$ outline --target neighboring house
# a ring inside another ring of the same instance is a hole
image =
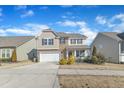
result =
[[[16,50],[17,60],[20,61],[29,59],[33,58],[34,53],[33,49],[34,50],[36,49],[36,45],[34,36],[3,36],[1,37],[0,38],[0,59],[10,59],[12,55],[14,49]]]
[[[93,48],[93,46],[96,46],[97,52],[99,52],[104,55],[107,60],[111,62],[117,63],[121,63],[124,62],[124,33],[110,32],[100,32],[102,33],[98,33],[98,34],[91,45],[91,51]]]
[[[88,38],[86,36],[79,34],[73,34],[67,33],[69,34],[62,32],[55,32],[50,29],[44,29],[41,34],[37,36],[23,36],[5,37],[0,37],[0,58],[11,58],[11,56],[14,48],[15,50],[16,48],[17,60],[17,61],[30,60],[34,59],[32,58],[36,58],[41,62],[57,62],[63,57],[67,57],[67,58],[73,53],[76,58],[89,56],[89,47],[86,45],[84,45],[84,41]]]

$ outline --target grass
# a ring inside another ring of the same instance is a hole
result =
[[[26,61],[23,61],[19,62],[1,62],[0,65],[1,63],[0,67],[1,69],[4,68],[12,68],[26,65],[34,64],[36,62]]]
[[[63,76],[59,76],[59,81],[61,89],[62,88],[124,88],[124,77],[116,76],[83,76],[77,75],[79,76],[75,75],[70,76],[72,75],[65,75]]]
[[[124,70],[124,64],[118,64],[110,63],[106,63],[101,65],[86,63],[76,63],[78,64],[68,65],[60,65],[60,67],[58,68],[63,69],[99,69],[102,70],[100,69],[109,70]]]

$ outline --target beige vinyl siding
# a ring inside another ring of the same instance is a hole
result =
[[[31,59],[33,56],[34,55],[36,55],[36,50],[35,52],[36,46],[36,42],[35,38],[25,43],[18,47],[17,48],[16,50],[17,54],[17,61],[29,60],[29,56],[28,56],[29,54]],[[33,54],[33,53],[34,53],[35,54]]]
[[[119,46],[118,41],[115,40],[100,33],[99,33],[93,42],[91,46],[91,49],[93,49],[93,45],[95,45],[97,49],[97,52],[99,52],[103,54],[106,58],[112,62],[118,63],[119,59]]]
[[[59,39],[57,38],[56,37],[52,32],[44,32],[46,31],[42,32],[42,33],[38,39],[38,43],[37,41],[38,47],[37,45],[38,49],[59,49]],[[46,38],[53,39],[53,45],[42,45],[42,39],[48,39]]]
[[[68,38],[65,38],[65,44],[61,44],[59,45],[60,49],[61,50],[65,49],[66,46],[68,46]]]

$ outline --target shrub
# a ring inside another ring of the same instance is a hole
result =
[[[104,56],[100,53],[99,53],[96,55],[98,59],[98,64],[102,64],[106,62],[106,60]]]
[[[60,65],[64,65],[67,64],[67,60],[64,58],[62,58],[59,63]]]
[[[16,51],[15,48],[12,54],[11,60],[12,62],[16,62],[17,60]]]
[[[0,59],[1,62],[11,62],[11,59],[9,58],[4,58]]]
[[[92,56],[91,61],[92,59],[92,63],[97,64],[98,64],[98,60],[97,56]]]
[[[92,60],[88,57],[86,57],[82,60],[85,62],[90,62]]]
[[[97,52],[97,50],[95,46],[93,46],[92,56],[96,56]]]
[[[68,58],[68,60],[67,64],[74,64],[76,60],[75,59],[74,55],[73,54],[69,56],[71,57]]]

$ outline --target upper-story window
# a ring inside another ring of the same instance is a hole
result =
[[[70,42],[71,40],[71,44],[82,44],[82,42],[83,44],[82,39],[71,39]]]
[[[76,44],[76,39],[71,39],[71,44]]]
[[[53,43],[53,39],[42,39],[42,45],[53,45],[54,41]]]
[[[42,45],[47,45],[47,39],[42,39]]]
[[[53,39],[48,39],[48,45],[53,45]]]
[[[82,44],[82,39],[77,39],[77,44]]]
[[[65,44],[65,38],[60,38],[60,44]]]

